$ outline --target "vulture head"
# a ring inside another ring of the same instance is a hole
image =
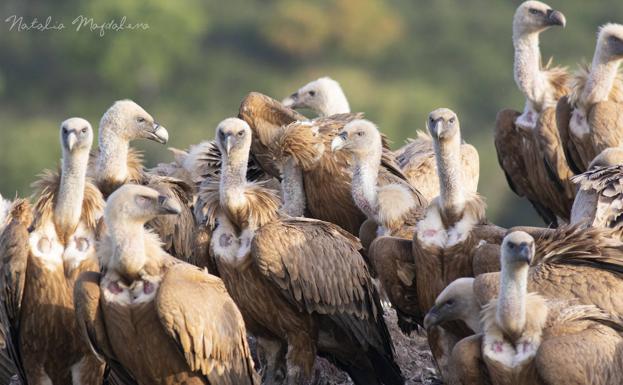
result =
[[[129,141],[140,139],[149,139],[162,144],[166,144],[169,138],[168,132],[165,127],[161,126],[155,119],[140,106],[131,100],[121,100],[115,102],[105,113],[100,121],[100,135],[116,135],[124,140]],[[109,133],[103,132],[105,129]]]
[[[350,112],[350,107],[341,87],[338,82],[328,77],[322,77],[305,85],[285,99],[281,102],[287,107],[294,108],[308,108],[319,114],[324,116],[331,115],[335,113],[341,113]]]
[[[604,150],[592,160],[589,166],[589,170],[594,170],[600,168],[609,167],[618,165],[623,164],[623,149],[618,147],[612,147]]]
[[[107,201],[104,216],[105,221],[108,228],[116,228],[115,224],[122,223],[143,224],[156,217],[161,215],[172,214],[179,214],[181,210],[180,204],[174,200],[162,195],[154,189],[145,186],[132,184],[125,184],[110,195]]]
[[[429,131],[433,138],[437,141],[443,142],[454,138],[458,135],[460,135],[460,127],[458,117],[452,110],[445,108],[440,108],[431,112],[428,117],[427,126]]]
[[[252,137],[252,132],[249,125],[243,120],[236,118],[228,118],[218,123],[215,136],[217,145],[222,154],[230,159],[235,159],[239,157],[247,157],[250,149]]]
[[[475,278],[467,277],[457,279],[448,285],[438,296],[433,307],[429,310],[424,319],[424,326],[427,330],[434,326],[437,326],[445,322],[458,320],[462,320],[476,333],[480,331],[479,318],[480,308],[476,300],[473,287]]]
[[[84,119],[75,117],[76,118],[70,118],[62,122],[60,128],[60,139],[64,154],[71,154],[77,152],[91,151],[90,150],[93,140],[93,132],[92,127],[89,122]]]
[[[358,158],[365,158],[370,154],[382,151],[382,140],[380,132],[374,123],[364,119],[356,119],[346,124],[333,140],[331,146],[333,151],[343,150],[351,153]]]
[[[504,238],[501,248],[501,265],[503,270],[505,267],[513,269],[524,267],[528,267],[531,263],[535,253],[535,243],[533,237],[522,231],[513,231]]]
[[[610,23],[602,26],[599,31],[597,45],[597,49],[604,61],[619,60],[623,59],[623,25]]]
[[[517,34],[539,33],[553,26],[560,26],[564,27],[566,24],[566,18],[561,12],[553,9],[548,5],[539,1],[525,1],[516,10],[513,20],[513,31]]]

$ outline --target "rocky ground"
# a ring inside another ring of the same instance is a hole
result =
[[[431,352],[428,345],[425,333],[418,334],[414,331],[411,336],[404,335],[397,326],[396,315],[393,309],[387,309],[385,319],[394,343],[397,363],[398,363],[406,380],[407,385],[424,385],[441,384],[440,378],[434,364]],[[337,369],[327,361],[323,359],[317,358],[314,370],[314,378],[310,385],[352,385],[353,383],[345,373]]]

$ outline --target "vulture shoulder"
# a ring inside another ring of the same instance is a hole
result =
[[[450,366],[448,382],[451,385],[490,385],[491,382],[487,373],[486,367],[482,357],[482,335],[478,334],[463,338],[453,347],[450,360]]]
[[[193,266],[182,264],[175,264],[169,268],[163,279],[155,302],[159,318],[167,334],[175,340],[191,370],[200,372],[208,378],[210,383],[219,384],[259,384],[246,338],[246,330],[240,312],[228,294],[222,281]]]
[[[150,174],[145,174],[145,180],[141,183],[156,190],[161,194],[173,200],[178,202],[183,211],[177,216],[158,216],[147,223],[147,226],[156,231],[163,243],[166,250],[172,255],[183,260],[187,260],[191,257],[195,231],[195,220],[192,209],[193,201],[193,188],[183,181],[175,178]]]
[[[467,189],[471,192],[478,192],[479,172],[480,168],[479,155],[477,149],[472,145],[464,142],[461,146],[461,159],[463,168],[462,171],[463,176]]]
[[[303,311],[330,314],[343,312],[361,317],[366,317],[371,301],[372,290],[370,276],[364,260],[359,252],[362,248],[358,239],[335,225],[325,222],[300,218],[292,218],[270,223],[257,230],[251,247],[259,271],[280,288],[293,304]]]
[[[248,123],[253,132],[253,139],[251,147],[251,153],[253,153],[262,169],[274,177],[279,178],[280,174],[278,169],[274,161],[274,155],[270,147],[276,140],[280,132],[282,127],[299,120],[307,120],[306,117],[280,103],[279,101],[257,92],[250,92],[242,101],[239,109],[239,113],[238,117]]]
[[[417,267],[414,261],[412,253],[412,241],[395,237],[383,236],[374,240],[368,249],[368,256],[389,299],[396,310],[399,328],[406,334],[417,329],[417,325],[422,325],[424,315],[418,306],[417,293],[416,271]]]
[[[6,348],[10,356],[16,364],[18,374],[21,380],[25,381],[25,373],[21,365],[21,358],[19,350],[20,310],[24,291],[27,266],[30,253],[29,238],[29,229],[33,220],[31,206],[27,200],[17,199],[12,205],[7,218],[8,224],[0,236],[1,271],[0,276],[0,294],[2,300],[0,310],[0,321],[6,341]]]

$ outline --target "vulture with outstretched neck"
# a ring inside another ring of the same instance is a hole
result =
[[[621,253],[614,259],[590,254],[596,249],[583,251],[583,246],[570,250],[567,244],[559,243],[552,249],[551,244],[539,245],[535,254],[535,239],[523,231],[514,231],[505,237],[501,250],[501,272],[496,275],[496,287],[491,286],[491,277],[466,278],[453,282],[439,296],[435,305],[425,318],[425,325],[429,327],[456,320],[463,320],[479,335],[466,338],[454,346],[450,365],[453,369],[447,381],[451,384],[473,385],[486,383],[501,384],[556,384],[560,383],[581,384],[593,383],[606,384],[620,383],[623,378],[617,365],[617,346],[623,343],[623,321],[619,313],[604,309],[584,298],[569,296],[564,293],[566,284],[572,286],[574,278],[570,275],[562,280],[562,294],[539,284],[551,277],[535,275],[538,264],[547,263],[549,258],[557,259],[563,269],[565,264],[585,267],[584,275],[601,267],[615,272],[622,267]],[[561,253],[554,258],[547,253]],[[555,261],[551,268],[558,268]]]
[[[89,167],[89,174],[93,179],[105,198],[121,186],[128,183],[146,185],[155,189],[172,199],[176,199],[182,208],[182,213],[176,218],[156,217],[146,225],[158,233],[167,251],[176,257],[185,260],[192,255],[193,236],[195,225],[191,207],[193,202],[192,187],[181,180],[144,171],[141,154],[130,147],[131,140],[148,139],[164,144],[168,141],[168,131],[138,104],[130,100],[121,100],[114,103],[102,116],[99,128],[99,148],[93,153]]]
[[[619,238],[623,238],[623,183],[623,149],[618,148],[608,148],[603,151],[591,162],[587,171],[572,178],[573,182],[577,184],[578,190],[571,214],[571,224],[609,228],[613,229]]]
[[[383,152],[382,136],[377,128],[372,122],[365,120],[353,120],[345,125],[332,142],[331,151],[343,151],[352,157],[352,174],[351,191],[353,200],[357,206],[368,218],[378,224],[377,235],[393,235],[400,236],[405,227],[414,226],[422,210],[428,203],[416,188],[412,186],[405,180],[381,167]],[[405,238],[411,238],[414,229],[405,233]]]
[[[391,286],[385,288],[388,293],[395,291],[399,300],[403,292],[412,292],[414,286],[416,295],[410,305],[411,312],[403,311],[409,314],[414,322],[421,325],[423,316],[433,304],[437,295],[442,291],[447,284],[460,277],[473,276],[479,272],[498,271],[497,255],[481,255],[475,251],[491,242],[498,242],[499,234],[495,235],[494,239],[490,239],[489,227],[486,223],[484,203],[478,195],[465,189],[459,176],[461,164],[460,159],[461,136],[458,119],[455,113],[448,109],[443,108],[434,111],[429,115],[428,126],[434,142],[441,194],[428,207],[422,218],[417,222],[412,241],[391,237],[380,237],[373,242],[369,251],[369,256],[375,266],[382,282]],[[431,347],[442,371],[446,371],[444,362],[439,362],[444,355],[443,350],[452,344],[451,340],[464,336],[465,332],[459,327],[451,331],[452,336],[440,336],[437,332],[429,334]],[[399,275],[399,282],[383,275],[391,271],[392,260],[403,262],[411,260],[415,267],[411,273]],[[399,301],[395,306],[401,308]]]
[[[145,223],[156,216],[181,213],[181,208],[178,202],[146,186],[128,184],[117,189],[108,199],[104,216],[108,232],[96,249],[103,268],[102,273],[93,272],[82,274],[75,286],[75,302],[77,318],[85,345],[90,347],[99,358],[109,363],[115,374],[134,379],[138,384],[185,385],[229,384],[255,385],[259,384],[246,338],[246,331],[242,316],[219,278],[175,258],[162,249],[162,244],[156,234],[144,227]]]
[[[558,100],[568,93],[567,81],[569,77],[566,68],[542,66],[538,35],[553,26],[565,26],[564,14],[539,1],[526,1],[517,8],[513,21],[514,71],[515,82],[527,99],[523,113],[508,109],[500,111],[497,116],[494,137],[499,163],[505,173],[509,186],[517,195],[526,197],[547,225],[558,225],[558,221],[568,222],[575,189],[569,179],[573,174],[567,165],[563,147],[556,125],[555,107]]]
[[[74,383],[98,385],[102,383],[104,367],[80,340],[73,304],[73,285],[81,272],[99,270],[95,249],[97,225],[103,211],[104,202],[99,191],[86,177],[89,155],[93,138],[92,126],[82,118],[71,118],[61,124],[60,137],[63,156],[60,173],[46,171],[34,185],[38,192],[38,198],[33,209],[26,200],[18,200],[14,203],[9,214],[9,222],[0,239],[0,255],[2,259],[0,278],[0,290],[2,294],[2,305],[0,309],[1,322],[6,338],[7,349],[15,362],[21,383],[38,384],[69,384]]]
[[[298,384],[310,376],[316,355],[327,357],[339,367],[347,372],[356,384],[404,384],[399,368],[394,361],[392,343],[383,319],[378,294],[359,250],[361,246],[357,239],[335,225],[317,220],[282,216],[279,212],[279,200],[277,194],[245,179],[252,132],[248,124],[239,119],[229,118],[220,123],[216,130],[216,141],[224,157],[220,181],[204,193],[211,196],[211,223],[215,226],[211,245],[221,277],[240,309],[250,332],[255,336],[268,361],[264,373],[266,383],[279,383],[285,378],[287,384]]]
[[[251,92],[243,101],[240,108],[239,117],[250,125],[253,135],[251,152],[263,169],[272,176],[279,177],[283,175],[282,188],[285,200],[284,205],[290,214],[307,216],[336,224],[354,235],[358,235],[360,227],[366,218],[353,201],[351,194],[350,158],[346,154],[334,155],[330,149],[332,140],[345,123],[361,116],[357,114],[341,114],[309,121],[304,117],[273,99],[259,93]],[[390,155],[385,150],[384,165]]]
[[[306,108],[310,109],[320,117],[327,117],[336,114],[351,113],[349,103],[339,83],[328,77],[323,77],[308,83],[282,101],[283,106],[295,109],[302,108]]]
[[[578,174],[586,171],[593,158],[606,148],[620,146],[623,142],[623,84],[618,70],[623,57],[623,25],[617,24],[606,24],[601,27],[598,34],[596,48],[590,68],[581,68],[572,81],[570,94],[559,101],[557,108],[557,123],[561,138],[564,144],[568,163],[572,170]]]

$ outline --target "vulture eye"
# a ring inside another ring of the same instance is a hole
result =
[[[68,132],[67,128],[63,127],[62,132],[64,133],[62,134],[67,134]]]
[[[453,117],[449,119],[450,124],[451,123],[454,123],[455,122],[455,118]]]
[[[86,133],[87,131],[87,127],[84,127],[81,131],[82,133]]]
[[[147,207],[149,201],[147,197],[143,196],[137,196],[135,199],[137,205],[138,205],[141,207]]]
[[[455,299],[448,299],[450,300],[446,301],[446,305],[449,306],[453,306],[455,301],[453,300]]]
[[[529,11],[531,14],[536,15],[540,13],[540,11],[536,9],[532,8],[530,8]]]
[[[316,92],[312,90],[308,92],[309,95],[313,97],[314,95],[315,97]]]
[[[515,247],[515,245],[513,243],[509,243],[509,247],[510,249],[514,249]]]
[[[434,118],[432,117],[430,117],[429,120],[431,123],[434,123]]]
[[[244,131],[240,131],[236,134],[240,137],[242,137],[244,133]]]
[[[357,131],[357,135],[361,137],[364,136],[364,132],[363,131],[359,131],[358,133]]]
[[[146,120],[142,117],[139,117],[136,119],[138,123],[142,123]]]

